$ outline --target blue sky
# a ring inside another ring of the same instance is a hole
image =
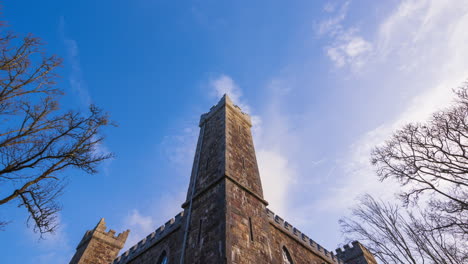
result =
[[[45,41],[48,53],[64,57],[64,66],[58,70],[61,78],[57,84],[68,92],[61,105],[65,109],[85,109],[89,103],[94,103],[108,111],[119,126],[105,130],[106,140],[101,149],[116,153],[116,158],[104,164],[97,175],[85,175],[72,171],[67,172],[69,183],[62,199],[61,226],[57,233],[39,241],[37,235],[25,227],[25,209],[11,206],[2,209],[0,215],[13,221],[1,235],[2,263],[67,263],[85,231],[93,227],[104,216],[109,227],[120,232],[128,228],[132,230],[127,248],[178,213],[185,197],[198,131],[198,120],[225,92],[253,117],[255,143],[265,194],[271,209],[328,249],[333,249],[345,240],[339,233],[338,219],[347,214],[357,195],[368,192],[386,199],[393,199],[393,183],[378,183],[369,162],[369,150],[384,140],[394,130],[406,122],[424,120],[432,111],[450,103],[452,90],[468,77],[468,0],[306,1],[153,1],[145,0],[123,1],[52,1],[16,1],[3,2],[3,18],[12,30],[21,34],[32,33]]]

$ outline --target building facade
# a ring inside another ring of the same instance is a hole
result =
[[[263,191],[252,138],[250,117],[246,114],[225,95],[217,105],[212,107],[208,113],[202,115],[200,121],[200,132],[189,185],[186,200],[182,205],[183,211],[118,257],[117,255],[128,235],[128,230],[116,236],[114,231],[105,232],[105,224],[103,220],[94,229],[87,232],[80,243],[70,264],[112,263],[117,264],[251,264],[377,264],[371,253],[360,242],[354,242],[343,249],[338,249],[336,253],[325,249],[282,218],[268,209],[268,203],[263,196]]]

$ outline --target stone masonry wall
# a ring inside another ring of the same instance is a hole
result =
[[[185,254],[185,263],[190,264],[220,263],[225,263],[225,200],[224,196],[225,190],[225,185],[223,181],[211,187],[193,202],[192,212]]]
[[[108,264],[112,262],[122,248],[129,234],[129,230],[128,230],[115,236],[116,232],[112,229],[106,232],[106,225],[104,219],[101,219],[95,228],[86,232],[78,246],[75,254],[69,264]]]
[[[255,264],[271,263],[271,252],[268,241],[269,225],[267,220],[265,207],[267,203],[263,199],[263,193],[253,142],[251,131],[251,123],[250,118],[231,102],[227,100],[226,105],[226,168],[225,172],[226,178],[226,214],[227,228],[226,232],[227,242],[227,263],[240,264],[257,263]]]
[[[185,218],[184,212],[181,212],[158,228],[153,232],[133,246],[113,261],[113,264],[125,264],[129,263],[148,264],[154,264],[156,260],[160,258],[161,254],[165,251],[171,264],[179,262],[183,233],[182,228]]]
[[[283,246],[285,246],[289,252],[292,258],[294,264],[318,264],[331,263],[312,252],[301,244],[297,242],[297,240],[293,239],[288,235],[279,229],[275,228],[274,227],[270,229],[270,236],[271,242],[272,258],[274,260],[270,263],[282,263],[282,254]]]
[[[180,246],[182,242],[182,233],[180,228],[169,234],[163,239],[159,241],[151,247],[146,250],[142,252],[136,257],[125,263],[132,264],[156,264],[156,262],[160,257],[165,250],[168,258],[168,263],[178,263],[180,256]]]
[[[237,264],[248,264],[252,263],[261,264],[267,264],[272,263],[271,250],[269,244],[269,238],[270,228],[266,220],[265,205],[260,202],[258,198],[245,191],[243,188],[231,181],[227,180],[226,200],[227,206],[227,253],[228,263]]]
[[[203,115],[200,122],[201,129],[197,149],[198,160],[196,156],[194,163],[194,169],[192,172],[191,185],[195,184],[194,194],[192,198],[192,190],[190,186],[186,203],[183,205],[188,214],[190,207],[190,198],[192,202],[191,214],[186,245],[184,262],[188,264],[221,263],[225,263],[225,231],[226,227],[225,214],[225,184],[223,179],[225,163],[225,108],[218,105],[211,109],[210,113]]]
[[[88,246],[79,261],[78,264],[107,264],[111,263],[118,253],[120,249],[114,247],[102,241],[96,239],[89,242]]]
[[[233,179],[252,192],[256,195],[263,199],[263,192],[253,141],[251,130],[251,124],[250,117],[242,112],[238,107],[227,101],[226,112],[226,157],[226,166],[225,175]]]

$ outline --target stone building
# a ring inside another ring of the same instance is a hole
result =
[[[69,263],[76,264],[80,263],[147,264],[242,264],[337,264],[341,263],[352,264],[376,264],[374,257],[361,243],[355,242],[335,252],[327,250],[279,216],[267,209],[268,203],[264,198],[252,137],[250,117],[231,101],[228,96],[224,96],[217,105],[212,107],[208,113],[202,115],[200,121],[200,131],[186,200],[182,205],[183,211],[118,257],[118,252],[122,247],[128,235],[128,230],[116,236],[113,230],[107,232],[103,218],[94,229],[87,232],[79,244],[75,255]]]

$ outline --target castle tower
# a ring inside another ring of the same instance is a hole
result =
[[[249,116],[245,114],[225,95],[217,105],[211,108],[209,113],[202,115],[200,122],[200,133],[186,202],[183,206],[187,220],[182,251],[183,258],[180,263],[231,263],[231,259],[236,259],[241,252],[245,256],[257,256],[244,263],[267,263],[266,248],[266,243],[255,243],[267,239],[264,234],[269,228],[266,215],[266,207],[267,203],[263,198],[263,194],[251,131],[251,121]],[[256,254],[248,253],[255,250]]]
[[[116,264],[274,264],[376,264],[375,259],[362,245],[353,243],[353,247],[345,246],[345,250],[338,250],[338,256],[326,249],[303,233],[281,217],[266,208],[268,204],[264,199],[262,186],[253,143],[250,118],[225,95],[208,113],[202,115],[199,123],[200,131],[186,199],[182,205],[183,211],[127,250],[111,263]],[[128,234],[128,230],[115,238],[113,230],[105,234],[105,226],[102,221],[94,230],[88,231],[79,246],[71,263],[109,263],[123,245]]]
[[[360,243],[358,241],[354,241],[351,248],[349,245],[344,245],[344,251],[340,248],[336,249],[337,255],[337,256],[347,264],[377,264],[377,262],[371,252],[365,247]]]
[[[106,233],[106,224],[103,217],[93,230],[88,230],[83,237],[76,249],[76,252],[69,264],[107,264],[112,262],[117,257],[118,252],[122,249],[130,231],[128,230],[115,236],[115,231],[111,229]]]

